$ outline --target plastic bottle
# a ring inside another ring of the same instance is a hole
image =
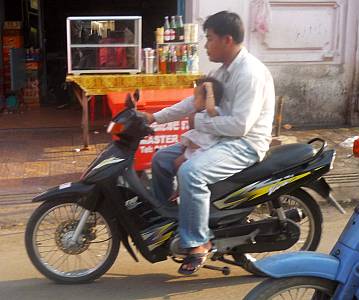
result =
[[[171,38],[171,31],[169,21],[169,17],[167,16],[165,17],[164,30],[164,42],[166,43],[172,41],[170,40]]]
[[[192,73],[198,73],[199,71],[199,59],[198,54],[197,54],[193,56],[192,71]]]
[[[183,42],[184,40],[184,26],[182,16],[180,16],[182,15],[178,16],[177,21],[177,28],[178,40],[179,42]]]
[[[172,42],[176,42],[177,40],[177,29],[176,18],[177,17],[173,16],[171,18],[170,31],[171,29],[171,36],[170,41]]]
[[[171,73],[176,73],[177,63],[177,57],[175,49],[172,54],[171,65]]]
[[[189,72],[188,71],[188,57],[186,48],[184,45],[183,49],[182,58],[182,71],[185,73]]]
[[[193,46],[192,51],[193,59],[192,63],[192,67],[191,72],[194,73],[198,73],[199,71],[199,59],[198,50],[196,46]]]
[[[173,52],[172,48],[169,48],[169,49],[166,55],[166,73],[169,74],[171,73],[172,56],[172,50]]]
[[[167,72],[166,59],[166,51],[165,53],[164,49],[160,48],[159,51],[159,73],[164,74],[168,73]]]
[[[192,73],[193,65],[193,58],[192,54],[189,53],[187,61],[187,71],[188,73]]]
[[[177,59],[176,68],[176,73],[183,73],[183,68],[182,64],[183,66],[182,57],[182,47],[178,46],[177,48],[176,46],[176,58],[177,56],[176,61]]]

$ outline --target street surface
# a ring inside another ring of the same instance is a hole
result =
[[[169,299],[173,300],[186,299],[234,299],[238,300],[242,299],[252,287],[262,280],[251,275],[239,268],[231,267],[232,275],[224,276],[219,272],[204,269],[200,270],[198,274],[191,277],[184,277],[177,274],[178,265],[170,260],[156,264],[150,264],[141,257],[139,263],[134,262],[130,256],[122,248],[115,264],[106,275],[91,284],[71,285],[59,285],[48,280],[38,273],[31,264],[26,254],[24,243],[23,224],[0,231],[0,300],[68,300],[72,299],[83,300],[148,299]],[[352,212],[353,207],[347,207],[347,215],[341,215],[332,208],[324,207],[323,211],[325,219],[323,237],[319,250],[323,252],[329,252],[341,232]]]
[[[60,285],[52,283],[37,272],[30,262],[25,252],[23,231],[30,214],[38,204],[32,204],[31,199],[37,194],[53,186],[70,181],[77,181],[83,171],[108,143],[110,138],[104,131],[104,127],[91,133],[91,145],[88,151],[78,151],[82,143],[81,131],[75,128],[23,129],[28,128],[41,117],[35,115],[27,119],[27,123],[20,123],[24,116],[19,114],[15,125],[19,122],[20,129],[0,129],[0,300],[65,300],[166,299],[232,299],[241,300],[253,286],[262,280],[249,275],[243,269],[232,267],[232,275],[225,277],[219,272],[203,269],[193,277],[183,277],[177,274],[178,265],[170,260],[152,265],[140,257],[140,263],[135,263],[123,249],[112,269],[103,277],[94,283],[82,285]],[[306,142],[313,137],[321,137],[328,141],[329,147],[338,150],[333,169],[325,178],[334,190],[334,195],[342,203],[358,203],[359,197],[359,160],[351,156],[351,147],[341,144],[346,140],[358,134],[359,128],[337,128],[300,131],[290,130],[282,133],[280,140],[284,143]],[[329,252],[350,216],[352,208],[346,208],[350,212],[344,217],[331,208],[324,208],[324,231],[320,251]],[[66,125],[70,121],[66,117]],[[40,123],[39,128],[43,127]]]

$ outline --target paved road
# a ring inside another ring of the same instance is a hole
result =
[[[25,300],[66,300],[73,299],[82,300],[103,299],[101,300],[129,299],[233,299],[240,300],[254,286],[261,280],[251,276],[239,268],[233,268],[230,276],[224,277],[218,272],[203,269],[196,275],[192,277],[181,277],[176,272],[178,266],[170,260],[153,265],[141,259],[140,263],[135,263],[123,249],[113,268],[101,279],[91,284],[75,285],[60,285],[50,282],[37,272],[31,264],[25,253],[22,228],[0,231],[0,299]],[[319,250],[326,252],[330,250],[346,223],[351,213],[344,216],[340,215],[333,208],[326,208],[324,212],[324,236]]]

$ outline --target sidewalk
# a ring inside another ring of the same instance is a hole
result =
[[[0,114],[0,200],[3,195],[24,194],[36,194],[43,191],[52,186],[68,181],[77,180],[85,168],[96,156],[106,144],[110,141],[110,137],[104,133],[105,125],[109,121],[98,117],[92,125],[91,144],[89,151],[81,152],[76,152],[75,149],[82,149],[81,110],[75,103],[69,109],[58,110],[54,107],[44,107],[32,109],[20,114]],[[94,134],[94,128],[103,132],[98,134]]]
[[[83,171],[107,144],[110,140],[110,136],[106,134],[103,126],[100,131],[90,131],[90,138],[91,143],[89,151],[77,152],[82,146],[82,134],[80,128],[68,128],[24,129],[0,129],[0,209],[0,218],[11,214],[3,210],[5,206],[9,208],[17,204],[23,208],[30,203],[33,196],[51,187],[66,182],[78,180]],[[359,199],[359,160],[351,156],[352,149],[339,145],[346,139],[359,134],[359,127],[355,128],[321,129],[301,131],[295,130],[283,131],[278,139],[283,143],[305,142],[314,137],[320,137],[326,140],[329,146],[335,148],[337,152],[334,168],[326,177],[329,184],[333,187],[335,197],[343,203]]]
[[[110,140],[110,136],[102,132],[98,134],[91,133],[91,140],[92,144],[87,151],[77,151],[82,148],[82,134],[80,130],[75,128],[68,128],[56,129],[52,129],[24,129],[0,130],[0,195],[18,194],[39,193],[52,186],[68,181],[78,180],[83,171],[106,145]]]
[[[80,129],[72,128],[48,128],[46,129],[18,129],[0,130],[0,197],[11,194],[18,194],[39,193],[52,186],[68,181],[77,180],[88,165],[110,141],[110,136],[105,133],[105,128],[99,132],[92,130],[90,150],[77,152],[81,147],[82,138]],[[339,128],[337,129],[321,129],[300,131],[294,130],[282,131],[282,135],[278,138],[282,143],[305,142],[314,137],[321,137],[328,142],[329,147],[334,147],[337,152],[334,168],[327,179],[333,183],[351,184],[359,186],[359,159],[349,157],[352,149],[343,147],[339,144],[348,138],[359,134],[359,128]]]

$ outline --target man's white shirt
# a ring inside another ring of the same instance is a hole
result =
[[[222,112],[221,116],[211,117],[205,113],[197,113],[195,117],[194,128],[199,131],[221,137],[220,140],[236,139],[240,138],[247,142],[257,153],[261,160],[269,148],[271,140],[272,125],[274,116],[275,100],[274,86],[272,77],[267,67],[251,54],[243,47],[237,56],[227,68],[223,66],[209,75],[217,79],[223,84],[224,90],[224,96],[219,105]],[[195,112],[194,103],[194,97],[191,96],[172,106],[164,109],[154,114],[155,122],[164,123],[179,120]]]

